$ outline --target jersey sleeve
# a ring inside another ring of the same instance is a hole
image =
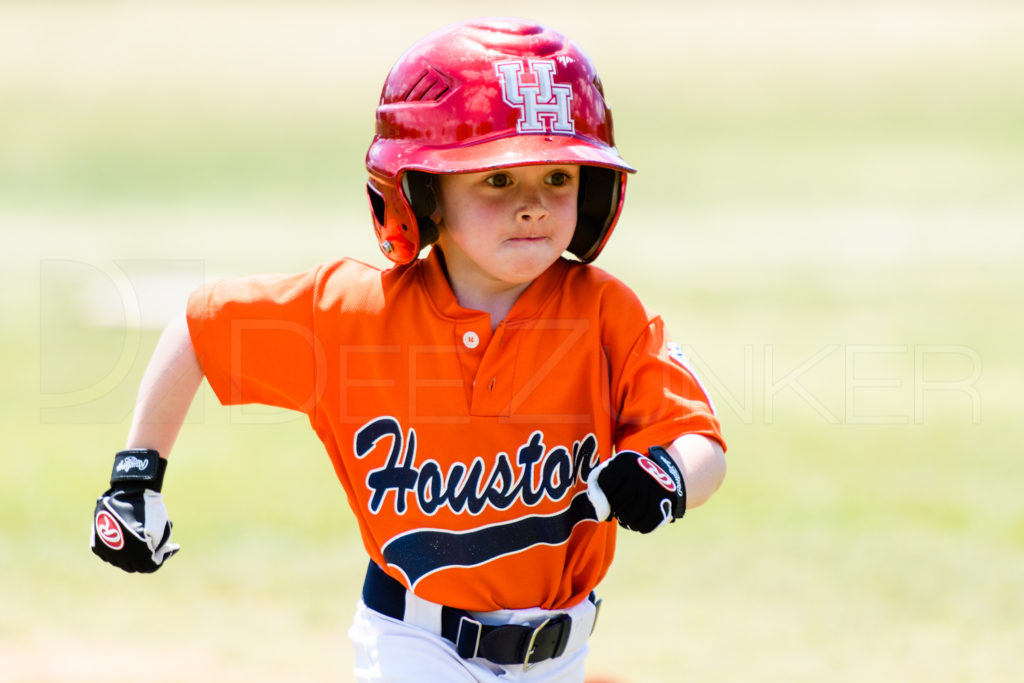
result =
[[[220,402],[225,405],[257,403],[310,413],[314,409],[317,397],[317,368],[323,356],[314,327],[314,303],[318,270],[292,275],[268,275],[222,280],[196,290],[189,297],[187,311],[189,333],[202,370]]]
[[[662,319],[657,316],[650,320],[627,354],[620,373],[615,398],[618,411],[616,438],[616,450],[630,449],[645,452],[652,446],[668,444],[684,434],[696,433],[712,438],[725,446],[720,426],[711,401],[678,345],[669,339]]]

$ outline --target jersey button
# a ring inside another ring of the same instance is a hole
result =
[[[470,349],[474,349],[478,346],[480,342],[479,335],[473,331],[469,331],[463,334],[462,341],[466,348]]]

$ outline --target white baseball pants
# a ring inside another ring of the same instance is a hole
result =
[[[489,624],[537,624],[552,615],[567,613],[572,619],[573,627],[564,652],[561,656],[540,662],[526,670],[523,665],[497,665],[481,658],[466,660],[459,657],[453,644],[440,635],[440,606],[406,592],[405,621],[393,619],[366,607],[361,600],[357,604],[354,620],[349,636],[355,648],[355,678],[362,683],[457,683],[522,681],[532,683],[584,683],[584,661],[589,649],[587,643],[596,615],[596,606],[587,599],[569,610],[554,612],[540,609],[508,610],[473,614],[481,622]]]

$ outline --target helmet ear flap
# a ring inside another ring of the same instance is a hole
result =
[[[577,227],[567,250],[586,264],[597,258],[618,219],[624,196],[626,178],[623,172],[609,168],[593,166],[581,166],[577,212]]]
[[[401,175],[401,190],[394,178],[371,174],[367,184],[367,193],[378,243],[383,253],[395,263],[404,264],[415,260],[422,248],[438,240],[438,228],[430,217],[436,212],[437,202],[433,187],[432,174],[418,171],[407,171]]]
[[[381,250],[391,261],[401,264],[412,262],[418,256],[420,240],[416,219],[407,201],[392,179],[371,175],[367,183],[367,193],[378,243]]]
[[[404,194],[415,217],[418,224],[421,249],[426,246],[435,243],[439,236],[437,227],[432,218],[437,209],[437,200],[433,182],[433,174],[420,171],[408,170],[402,176],[402,186]]]

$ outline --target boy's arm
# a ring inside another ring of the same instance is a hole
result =
[[[180,314],[169,323],[162,334],[142,379],[126,447],[130,449],[151,449],[157,451],[163,459],[168,457],[203,377],[201,369],[189,335],[185,314]]]
[[[720,487],[726,474],[726,462],[723,447],[719,442],[699,434],[686,434],[677,439],[666,449],[680,469],[686,489],[686,510],[692,509],[705,503]]]
[[[169,323],[159,341],[143,377],[126,449],[116,454],[108,488],[97,500],[93,515],[91,548],[101,559],[129,572],[153,572],[180,548],[171,541],[171,526],[163,500],[161,490],[168,455],[176,439],[203,376],[188,331],[185,316],[181,314]]]

